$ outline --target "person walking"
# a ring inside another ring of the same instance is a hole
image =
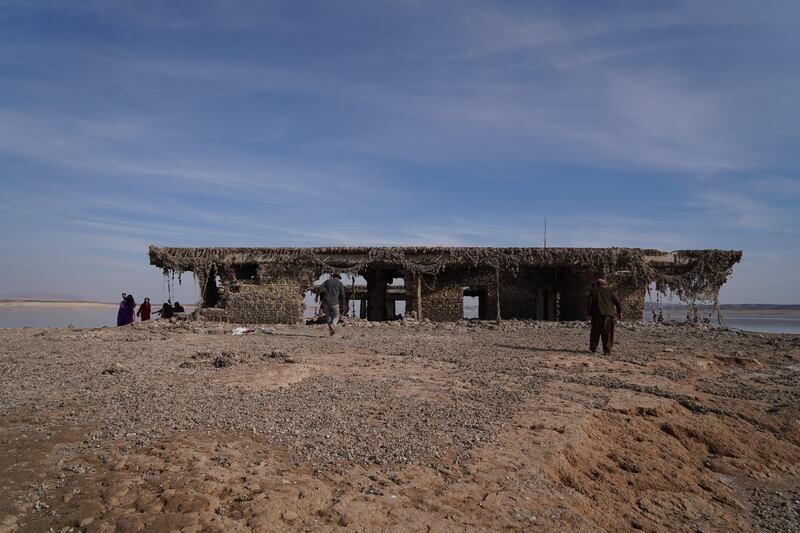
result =
[[[151,312],[151,306],[149,298],[145,297],[143,302],[140,306],[136,314],[141,317],[142,322],[150,320]]]
[[[603,354],[610,355],[614,341],[614,334],[615,318],[622,320],[621,305],[617,297],[608,285],[606,279],[600,278],[592,288],[587,296],[586,309],[587,320],[591,320],[590,345],[590,351],[595,354],[599,339],[602,339]]]
[[[341,310],[346,308],[346,304],[345,287],[341,281],[341,274],[335,273],[320,286],[319,292],[323,310],[325,314],[325,320],[328,325],[330,336],[335,335],[335,325],[339,322]]]

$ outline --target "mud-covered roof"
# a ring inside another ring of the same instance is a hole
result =
[[[592,274],[609,274],[624,270],[637,284],[646,285],[654,282],[661,287],[675,291],[682,298],[713,299],[728,278],[734,265],[740,261],[743,252],[735,250],[682,250],[666,252],[654,249],[630,248],[437,247],[300,247],[170,248],[151,245],[149,251],[150,263],[167,271],[178,272],[192,271],[204,278],[215,267],[239,264],[256,263],[293,268],[308,268],[329,272],[338,271],[354,274],[361,274],[371,267],[385,265],[410,273],[435,275],[448,268],[460,267],[497,269],[516,273],[524,267],[570,266]]]

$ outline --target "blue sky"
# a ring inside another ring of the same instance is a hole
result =
[[[800,303],[800,145],[800,68],[800,2],[493,2],[409,1],[295,2],[193,1],[149,2],[0,0],[0,294],[60,293],[113,301],[122,290],[160,300],[163,284],[159,271],[148,265],[147,246],[412,244],[540,246],[544,216],[548,218],[548,244],[555,246],[637,246],[670,249],[718,247],[744,250],[744,259],[723,291],[723,302]],[[184,300],[193,300],[188,284],[181,289]]]

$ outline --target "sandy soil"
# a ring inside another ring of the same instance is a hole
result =
[[[547,530],[554,531],[799,531],[800,514],[800,337],[623,323],[613,356],[588,354],[585,324],[506,322],[502,324],[353,323],[329,339],[323,327],[279,327],[248,336],[231,336],[230,326],[158,322],[100,330],[0,330],[0,531],[284,531],[288,530],[421,531]]]

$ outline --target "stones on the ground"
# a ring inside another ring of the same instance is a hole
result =
[[[222,355],[215,357],[211,365],[216,368],[224,368],[232,366],[235,364],[233,359],[226,355]]]
[[[33,506],[34,510],[39,511],[45,510],[49,509],[50,505],[46,503],[41,501],[42,500],[37,500]]]
[[[102,373],[103,374],[111,375],[127,371],[127,368],[120,363],[116,362],[110,366],[103,370]]]
[[[252,431],[260,444],[291,449],[292,461],[331,476],[335,468],[368,467],[376,474],[371,484],[374,491],[387,491],[388,466],[403,472],[402,463],[418,465],[448,476],[459,469],[471,451],[489,442],[516,407],[563,374],[574,374],[577,383],[613,389],[628,389],[675,400],[695,412],[709,412],[714,402],[704,395],[703,401],[674,394],[668,380],[678,381],[696,373],[693,357],[683,361],[659,353],[667,345],[688,356],[696,340],[721,338],[715,349],[726,355],[741,346],[743,354],[759,356],[770,379],[784,379],[781,399],[798,388],[800,369],[790,370],[785,359],[780,359],[781,374],[774,373],[776,359],[785,356],[758,339],[696,329],[683,331],[671,326],[641,326],[641,333],[622,332],[616,362],[639,365],[616,375],[598,374],[600,362],[578,353],[569,365],[548,366],[546,352],[577,346],[589,332],[583,323],[557,324],[508,321],[496,328],[494,324],[438,325],[400,324],[352,327],[353,338],[344,344],[302,336],[217,338],[166,325],[164,338],[159,331],[122,337],[115,330],[64,342],[80,344],[89,357],[87,377],[56,352],[56,363],[43,370],[48,380],[36,378],[36,389],[22,390],[9,380],[2,383],[15,393],[7,395],[24,408],[43,404],[49,382],[60,382],[71,395],[54,395],[49,407],[65,401],[76,423],[89,415],[100,425],[78,448],[87,453],[105,452],[114,445],[132,449],[174,439],[173,431],[229,432]],[[355,371],[345,378],[316,373],[281,389],[257,389],[233,380],[213,378],[215,354],[237,365],[236,376],[259,372],[267,375],[294,374],[294,368],[276,368],[278,362],[291,363],[288,352],[310,363]],[[767,495],[761,507],[773,530],[780,530],[776,516],[798,506],[798,499]],[[113,387],[98,386],[98,370],[112,363],[119,353],[130,367],[125,379],[105,378]],[[649,465],[624,456],[619,468],[631,476]],[[640,367],[658,377],[659,388],[640,385]],[[410,385],[434,396],[398,396],[398,391]],[[180,372],[174,370],[182,352],[195,370]],[[709,389],[708,394],[723,395],[729,389],[745,390],[738,383],[728,382],[725,389]],[[413,365],[424,372],[408,381],[402,365]],[[369,367],[389,372],[379,380],[368,380]],[[219,454],[210,468],[225,467],[230,460]],[[683,437],[680,426],[664,426],[661,431]],[[428,381],[425,372],[447,372],[439,381]],[[344,363],[337,355],[351,349],[358,355]],[[724,379],[748,374],[735,366]],[[719,364],[708,349],[698,358]],[[527,338],[513,339],[515,329],[526,329]],[[786,340],[778,351],[791,351],[793,344]],[[565,428],[541,425],[540,429],[565,432]],[[386,356],[397,354],[414,355],[414,360]],[[454,335],[462,326],[470,335]],[[48,342],[51,333],[32,342]],[[587,359],[593,363],[585,368],[579,364]],[[153,341],[146,352],[141,345]],[[220,351],[234,345],[235,352]],[[265,348],[267,342],[281,349]]]
[[[296,358],[289,356],[282,350],[275,349],[270,352],[264,354],[263,356],[264,358],[277,359],[283,363],[296,363]]]

